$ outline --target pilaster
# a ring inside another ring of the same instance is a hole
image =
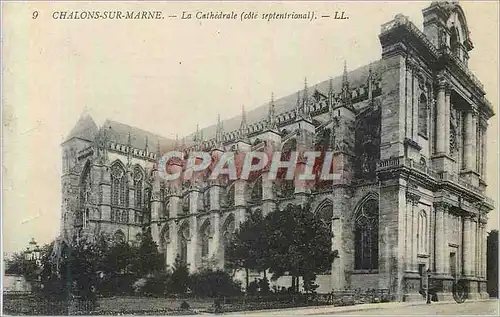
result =
[[[436,222],[435,237],[435,271],[437,275],[449,277],[449,271],[447,253],[448,248],[447,244],[446,229],[446,220],[449,208],[448,204],[441,202],[435,204]]]
[[[432,158],[434,168],[440,172],[452,172],[455,161],[450,156],[450,90],[448,80],[444,74],[438,75],[437,88],[436,126],[436,133],[435,137],[436,147],[436,151]]]
[[[471,216],[463,216],[464,225],[463,223],[464,228],[463,237],[463,253],[462,251],[463,257],[463,273],[465,277],[473,277],[473,253],[472,230],[472,220]]]
[[[268,171],[264,171],[262,175],[262,198],[263,216],[265,216],[271,212],[275,211],[276,209],[276,201],[275,194],[273,190],[273,181],[269,179],[269,173]]]
[[[247,199],[246,194],[247,184],[246,180],[240,179],[236,179],[234,185],[234,191],[235,195],[234,199],[235,207],[235,222],[237,228],[241,223],[245,221],[246,215],[246,207]]]
[[[406,194],[406,215],[405,219],[406,223],[405,238],[406,242],[405,247],[406,253],[406,272],[418,273],[418,269],[416,261],[417,257],[416,242],[417,227],[416,223],[417,215],[417,208],[420,198],[418,194],[407,191]]]

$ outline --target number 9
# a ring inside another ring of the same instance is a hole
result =
[[[32,17],[32,19],[37,19],[37,18],[39,14],[39,12],[38,11],[34,11]]]

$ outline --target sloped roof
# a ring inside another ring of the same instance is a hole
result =
[[[157,145],[159,141],[160,151],[165,151],[170,150],[174,147],[175,141],[132,126],[107,119],[104,123],[101,129],[106,132],[106,135],[109,141],[121,144],[128,144],[129,133],[130,135],[130,140],[132,148],[145,149],[147,143],[149,151],[154,152],[157,150]]]
[[[87,114],[88,115],[82,115],[69,134],[65,141],[67,141],[73,138],[77,138],[89,141],[93,141],[98,131],[98,127],[95,122],[91,116]]]
[[[383,71],[383,66],[382,59],[348,72],[348,80],[351,89],[366,84],[370,66],[371,66],[373,75],[376,79]],[[277,114],[283,113],[292,110],[296,106],[297,100],[297,92],[276,100],[274,101],[276,113]],[[247,123],[249,124],[260,121],[267,118],[269,104],[265,104],[247,112]],[[222,121],[223,127],[225,133],[236,130],[240,127],[241,119],[241,115],[239,115]],[[315,85],[310,86],[307,90],[311,96],[315,89],[326,96],[328,94],[330,78]],[[215,137],[217,124],[215,124],[208,127],[200,129],[205,140],[207,140]],[[340,93],[342,82],[342,75],[332,78],[333,91],[336,93]],[[191,143],[195,133],[193,133],[187,136],[186,140],[188,144]],[[301,98],[303,95],[303,90],[300,90]]]

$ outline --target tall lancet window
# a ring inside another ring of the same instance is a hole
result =
[[[356,213],[355,224],[355,269],[362,269],[369,270],[378,269],[378,233],[379,213],[378,200],[374,199],[369,199],[363,203]]]
[[[142,193],[143,189],[143,175],[142,170],[139,166],[135,166],[134,171],[134,180],[135,200],[135,207],[140,209],[143,205],[143,201],[142,203],[143,197]]]
[[[209,256],[209,252],[210,232],[211,230],[210,221],[207,220],[203,225],[201,228],[200,232],[201,236],[201,258],[205,258]]]
[[[179,231],[178,242],[179,243],[178,248],[179,255],[182,262],[187,264],[187,246],[189,239],[190,241],[190,236],[189,223],[185,222],[181,227]]]
[[[127,187],[126,176],[124,168],[120,164],[116,163],[111,168],[111,183],[112,199],[111,204],[115,206],[123,207],[127,207],[128,203]]]
[[[426,137],[428,136],[428,110],[427,99],[424,94],[421,94],[419,101],[418,109],[418,113],[419,117],[418,120],[418,133]]]
[[[421,210],[418,215],[417,239],[417,250],[418,254],[427,254],[427,244],[428,236],[427,238],[428,232],[428,224],[427,215],[425,211]]]

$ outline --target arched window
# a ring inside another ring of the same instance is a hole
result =
[[[419,134],[421,134],[426,137],[428,136],[428,110],[427,99],[424,94],[421,94],[419,101],[418,110],[419,117],[418,120],[418,130]]]
[[[209,243],[211,227],[210,222],[208,219],[202,226],[200,231],[201,237],[201,257],[203,258],[208,257],[209,253]]]
[[[142,197],[143,185],[142,187],[143,181],[143,174],[142,170],[139,166],[135,166],[133,180],[134,178],[135,198],[135,206],[136,208],[140,208],[144,205],[142,203],[143,195]]]
[[[165,225],[161,232],[160,236],[159,251],[161,253],[166,253],[167,247],[167,245],[170,241],[170,233],[168,225]]]
[[[119,164],[117,163],[112,165],[111,170],[111,186],[112,198],[111,203],[113,206],[124,207],[128,207],[128,201],[127,184],[125,172],[124,168]]]
[[[427,215],[425,211],[423,210],[422,209],[419,213],[418,218],[417,239],[417,250],[418,254],[427,254],[427,230],[428,226],[427,225]]]
[[[232,184],[227,187],[227,205],[229,208],[234,207],[235,201],[235,196],[234,181]]]
[[[332,204],[330,200],[325,199],[318,207],[315,213],[315,217],[319,218],[321,221],[324,227],[330,232],[332,232],[332,224],[333,212],[333,208]],[[322,272],[322,274],[327,275],[331,273],[331,269],[332,268],[328,269],[324,272]],[[329,241],[330,243],[330,247],[331,245],[331,235]]]
[[[277,181],[281,184],[280,197],[292,197],[295,191],[295,184],[293,179],[288,179],[287,177],[288,169],[279,169],[277,175]],[[281,152],[281,156],[280,160],[288,162],[292,160],[292,153],[296,152],[297,146],[297,141],[294,137],[285,142],[282,147]]]
[[[144,190],[144,194],[145,208],[147,211],[151,211],[151,189],[150,187],[146,187]]]
[[[262,199],[262,177],[259,177],[254,183],[252,187],[251,198],[252,201],[255,202],[260,202]]]
[[[223,253],[223,259],[225,259],[227,252],[227,250],[233,238],[233,237],[235,230],[235,219],[233,214],[229,214],[224,222],[222,229],[223,247],[222,249]],[[225,262],[224,260],[224,264],[226,264]]]
[[[364,269],[369,270],[378,269],[378,234],[379,212],[378,201],[375,199],[369,199],[360,206],[356,214],[355,223],[355,269]]]
[[[452,26],[450,32],[451,30],[450,39],[450,49],[456,54],[460,53],[459,52],[459,43],[460,41],[458,31],[456,27],[454,26]]]
[[[187,263],[187,244],[190,238],[189,224],[188,222],[184,222],[184,223],[180,228],[178,238],[179,243],[178,247],[178,251],[180,256],[180,260],[184,263]]]
[[[325,227],[330,229],[330,231],[332,227],[333,207],[330,201],[326,200],[319,205],[319,206],[315,214],[322,222]]]

